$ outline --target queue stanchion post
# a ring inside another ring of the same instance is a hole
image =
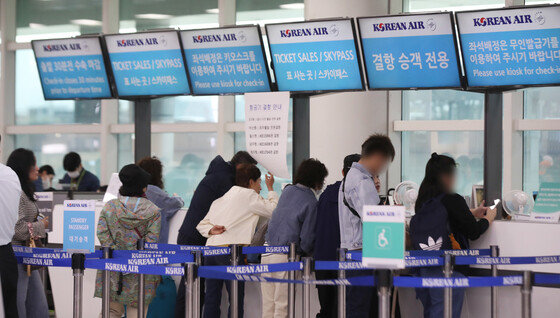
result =
[[[522,318],[531,318],[532,314],[532,296],[533,274],[531,271],[523,271],[523,283],[521,287],[522,305]]]
[[[295,318],[295,291],[296,285],[293,283],[288,283],[288,318]],[[296,243],[291,242],[289,246],[289,250],[288,259],[289,262],[297,262],[297,250]],[[296,271],[288,271],[288,280],[294,281],[296,277]]]
[[[346,285],[340,285],[337,287],[338,297],[338,318],[346,318]],[[346,262],[346,257],[347,249],[343,248],[338,248],[338,262]],[[341,281],[346,278],[345,270],[338,270],[338,277]]]
[[[138,280],[139,278],[138,285],[138,318],[144,318],[144,313],[145,307],[144,309],[145,299],[144,295],[145,293],[145,285],[144,274],[138,274]],[[144,243],[145,243],[143,238],[140,238],[137,242],[137,249],[140,250],[144,250]]]
[[[311,318],[311,286],[310,282],[311,280],[313,259],[310,257],[304,257],[303,260],[303,278],[304,282],[303,287],[303,311],[302,318]]]
[[[110,299],[110,271],[104,269],[102,276],[102,318],[109,318],[110,312],[110,305],[109,307]],[[109,247],[103,247],[102,250],[103,255],[103,259],[108,259],[112,258],[112,249]]]
[[[392,283],[391,271],[386,269],[381,270],[377,270],[375,275],[376,279],[377,288],[378,294],[378,318],[390,318],[390,291]]]
[[[231,280],[231,285],[230,292],[231,290],[230,299],[230,306],[231,310],[230,311],[231,318],[238,318],[239,306],[239,289],[238,291],[239,283],[237,280]],[[231,253],[231,266],[239,266],[238,262],[240,254],[240,246],[236,244],[230,245]]]
[[[498,288],[494,286],[495,287],[491,287],[491,318],[498,318]],[[491,253],[491,257],[499,257],[499,247],[496,245],[491,245],[490,247]],[[493,277],[497,277],[498,275],[498,269],[497,265],[493,264],[495,265],[491,265],[491,273]]]
[[[85,255],[82,253],[73,253],[72,256],[72,261],[71,261],[74,281],[74,285],[73,308],[73,318],[82,318],[83,291],[83,281],[85,266]]]
[[[452,318],[453,305],[452,296],[452,288],[448,287],[444,289],[444,313],[443,318]],[[445,278],[451,278],[452,276],[453,270],[454,256],[449,254],[444,254],[444,266],[443,273]]]
[[[187,263],[184,268],[185,276],[186,274],[185,281],[185,318],[194,318],[195,316],[194,294],[195,282],[194,284],[195,268],[196,264],[192,263]]]
[[[194,278],[194,291],[193,300],[194,318],[200,318],[201,294],[200,288],[201,284],[200,278],[198,275],[197,271],[200,266],[202,266],[203,257],[202,256],[202,251],[200,250],[196,250],[198,251],[194,251],[194,259],[196,266],[196,274]]]

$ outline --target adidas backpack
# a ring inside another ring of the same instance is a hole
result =
[[[441,201],[444,195],[440,195],[430,199],[423,204],[419,211],[416,211],[410,222],[410,237],[413,245],[413,249],[418,250],[434,251],[437,250],[448,250],[452,248],[451,234],[449,228],[448,213],[445,207]]]

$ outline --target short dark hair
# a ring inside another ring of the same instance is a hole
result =
[[[49,165],[44,165],[39,168],[39,173],[45,172],[49,175],[55,175],[54,169]]]
[[[258,167],[254,164],[242,163],[237,166],[236,171],[236,185],[241,187],[248,188],[250,184],[250,180],[257,181],[261,177],[261,173]]]
[[[70,171],[68,172],[74,171],[80,166],[81,162],[81,158],[79,154],[75,152],[71,152],[67,154],[66,154],[63,160],[63,167],[65,171]]]
[[[34,195],[35,191],[35,187],[33,182],[29,179],[30,172],[36,165],[36,159],[33,152],[31,150],[22,148],[18,148],[13,151],[8,158],[6,165],[12,169],[16,174],[20,182],[20,186],[25,194],[31,201],[35,201]]]
[[[312,158],[303,161],[298,167],[294,180],[294,184],[300,184],[313,189],[323,185],[325,179],[328,174],[328,171],[325,165],[316,159]]]
[[[163,166],[161,162],[157,157],[153,156],[154,157],[146,157],[140,160],[137,164],[139,167],[143,169],[151,175],[151,179],[149,183],[151,185],[157,186],[161,189],[165,188],[164,187],[162,178],[162,174]]]
[[[246,151],[238,151],[232,158],[230,162],[233,167],[236,167],[241,164],[251,164],[256,165],[257,161]]]
[[[359,161],[360,159],[360,155],[358,154],[350,154],[344,158],[343,167],[343,175],[346,175],[354,163]]]
[[[394,160],[395,154],[395,150],[393,145],[389,137],[385,135],[379,134],[373,134],[363,143],[361,149],[362,149],[361,154],[362,157],[367,157],[376,154],[380,154],[386,157],[391,159],[391,161]]]

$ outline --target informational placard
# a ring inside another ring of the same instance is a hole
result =
[[[63,223],[63,250],[70,252],[94,252],[95,248],[95,201],[89,200],[64,200]]]
[[[290,174],[287,164],[287,145],[288,123],[290,96],[289,92],[275,92],[273,93],[253,93],[245,94],[245,116],[246,148],[249,153],[256,160],[265,168],[275,176],[288,179],[290,178]]]
[[[533,211],[531,216],[532,220],[543,222],[552,223],[558,223],[560,216],[560,183],[542,183],[538,192]]]
[[[423,14],[359,18],[358,22],[365,68],[367,73],[369,89],[441,88],[445,87],[456,88],[461,86],[460,67],[452,14],[448,13],[438,13],[436,14]]]
[[[181,31],[180,33],[192,86],[193,94],[226,94],[270,91],[270,79],[259,26],[246,26],[240,27]]]
[[[32,41],[32,47],[34,51],[45,100],[64,99],[92,99],[111,98],[112,94],[103,55],[99,37],[84,37],[82,38],[39,40]]]
[[[355,32],[352,19],[343,19],[281,24],[268,24],[266,28],[276,82],[280,91],[308,91],[361,90],[364,86],[361,69],[355,37]]]
[[[366,267],[380,269],[400,269],[405,267],[405,206],[364,206],[363,221],[363,253],[362,264]]]
[[[54,223],[53,218],[53,210],[54,206],[53,201],[53,192],[35,192],[36,204],[41,218],[48,218],[49,226],[45,229],[47,232],[51,232]]]
[[[466,77],[470,87],[483,87],[494,86],[498,87],[560,84],[560,49],[559,45],[560,31],[560,6],[538,6],[530,7],[456,13]]]
[[[184,63],[183,54],[177,31],[163,31],[159,32],[146,32],[142,33],[107,35],[105,39],[112,69],[119,97],[137,97],[148,96],[152,97],[170,95],[190,94],[190,88]]]

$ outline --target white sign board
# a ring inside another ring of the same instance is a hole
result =
[[[245,94],[245,114],[246,148],[249,153],[254,158],[265,168],[276,177],[290,179],[290,173],[288,169],[286,156],[287,148],[288,119],[289,111],[290,96],[289,92],[275,92],[273,93],[255,93]]]
[[[362,265],[367,268],[386,269],[401,269],[405,267],[405,206],[383,206],[373,205],[371,206],[364,206],[363,221],[363,250]]]

